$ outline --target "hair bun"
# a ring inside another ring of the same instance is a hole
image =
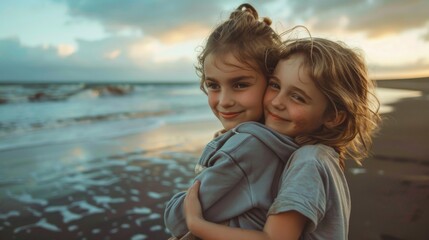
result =
[[[236,9],[232,14],[231,12],[230,19],[231,19],[236,17],[243,13],[247,13],[251,15],[256,21],[260,21],[259,16],[257,11],[252,5],[248,3],[243,3],[245,4],[242,4],[238,7]],[[265,23],[268,27],[269,26],[272,24],[272,20],[271,19],[267,17],[263,17],[261,20],[261,22]]]
[[[243,3],[245,4],[241,4],[239,7],[238,6],[236,10],[244,12],[247,12],[250,13],[257,21],[259,17],[257,12],[255,8],[250,4],[246,3]]]
[[[267,25],[270,26],[272,24],[272,20],[271,19],[267,17],[263,17],[262,22],[263,22]]]

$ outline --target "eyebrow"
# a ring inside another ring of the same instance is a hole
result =
[[[307,94],[306,93],[306,92],[302,90],[302,89],[295,86],[293,86],[292,85],[291,90],[296,91],[303,95],[304,95],[304,97],[312,101],[312,98]]]
[[[255,80],[255,77],[254,77],[250,75],[241,75],[243,76],[239,76],[227,79],[227,82],[232,82],[232,83],[244,80],[249,80],[247,79]],[[218,82],[219,81],[214,78],[210,77],[206,77],[205,80]]]
[[[278,81],[280,81],[280,79],[274,75],[269,75],[268,78],[269,80],[274,79]]]

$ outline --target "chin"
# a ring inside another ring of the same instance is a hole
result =
[[[270,123],[268,120],[266,123],[266,126],[275,131],[279,133],[284,135],[288,135],[289,137],[288,131],[287,131],[283,128],[277,124]]]
[[[222,127],[223,126],[225,130],[229,130],[234,128],[239,124],[233,123],[227,122],[229,123],[222,123]]]

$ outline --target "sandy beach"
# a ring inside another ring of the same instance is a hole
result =
[[[103,141],[90,141],[55,144],[8,150],[0,152],[0,169],[8,169],[1,178],[0,205],[0,239],[146,239],[157,240],[167,239],[169,235],[164,226],[162,217],[166,201],[175,193],[186,189],[193,177],[193,168],[203,147],[221,126],[215,121],[196,121],[164,125],[144,133],[123,136]],[[412,80],[383,80],[378,83],[378,87],[415,90],[422,91],[422,96],[403,99],[392,104],[393,111],[383,115],[384,123],[374,142],[372,157],[365,160],[362,167],[348,161],[346,172],[352,194],[352,213],[349,240],[418,240],[429,239],[429,203],[429,103],[429,79]]]
[[[162,217],[165,204],[175,192],[187,189],[192,178],[194,166],[203,144],[209,141],[214,131],[221,126],[214,122],[189,122],[181,124],[165,125],[153,131],[118,138],[103,142],[82,142],[4,151],[0,153],[1,158],[0,167],[12,171],[6,176],[2,176],[2,188],[8,190],[0,192],[0,239],[145,239],[166,239],[169,234],[165,231]]]
[[[429,231],[428,227],[429,221],[429,137],[429,78],[423,79],[378,81],[379,87],[422,91],[422,96],[413,98],[407,98],[393,104],[393,112],[383,115],[384,121],[380,131],[374,141],[372,157],[364,161],[363,166],[359,167],[349,163],[348,166],[347,177],[351,191],[352,201],[352,209],[350,235],[350,240],[406,240],[429,239]]]

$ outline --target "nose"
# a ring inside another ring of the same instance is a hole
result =
[[[221,91],[220,95],[219,96],[219,105],[224,108],[230,107],[234,105],[235,101],[233,95],[233,93],[225,90],[226,91]]]
[[[286,107],[283,101],[283,99],[280,94],[276,95],[271,101],[271,105],[275,108],[279,110],[284,110]]]

